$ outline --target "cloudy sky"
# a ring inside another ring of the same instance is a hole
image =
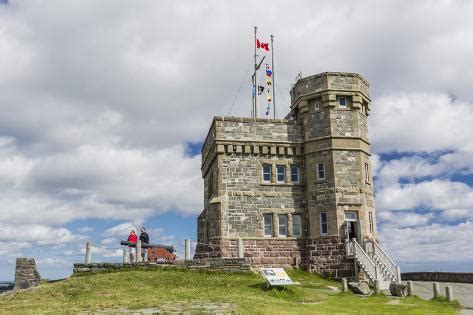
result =
[[[249,115],[251,96],[248,69],[251,64],[254,25],[258,25],[263,39],[275,34],[275,47],[278,111],[280,118],[288,111],[289,89],[300,71],[304,76],[326,71],[358,72],[370,81],[373,106],[370,124],[380,238],[384,246],[404,270],[454,270],[473,271],[473,120],[473,3],[469,1],[248,1],[32,1],[1,0],[0,5],[0,280],[12,280],[14,271],[14,258],[18,256],[36,257],[43,277],[54,278],[68,276],[73,261],[82,261],[85,242],[94,242],[94,260],[120,260],[118,241],[126,236],[130,227],[149,226],[152,241],[176,245],[181,256],[183,238],[196,239],[195,220],[203,205],[202,181],[200,174],[200,146],[214,115]]]

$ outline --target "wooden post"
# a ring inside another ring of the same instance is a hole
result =
[[[90,264],[91,262],[92,248],[92,244],[89,242],[87,242],[86,246],[85,263],[86,264]]]
[[[453,295],[453,291],[451,286],[447,286],[445,287],[446,297],[449,302],[452,302],[454,298]]]
[[[440,291],[439,284],[438,282],[434,282],[433,285],[433,292],[434,298],[436,298],[440,297]]]
[[[241,238],[238,238],[237,242],[238,254],[238,258],[244,258],[244,247],[243,242]]]
[[[190,239],[185,239],[185,260],[190,260]]]
[[[123,264],[129,263],[129,258],[128,247],[123,247]]]
[[[348,291],[347,280],[346,278],[342,278],[342,292],[346,292]]]
[[[380,292],[380,280],[378,279],[377,278],[374,282],[374,293],[376,294],[380,294],[381,290]]]
[[[142,258],[141,253],[142,249],[141,248],[141,240],[137,240],[136,245],[136,256],[135,261],[138,262],[142,262]]]
[[[409,296],[413,296],[414,294],[414,290],[413,281],[409,280],[408,282],[407,280],[407,286],[408,294]]]
[[[397,272],[397,284],[401,284],[401,274],[400,267],[398,266],[396,266]]]

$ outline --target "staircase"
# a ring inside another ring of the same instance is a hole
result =
[[[346,242],[346,251],[348,258],[352,258],[357,265],[365,272],[370,281],[374,283],[375,280],[379,280],[381,290],[389,289],[389,284],[392,282],[401,283],[400,269],[376,242],[372,240],[365,242],[363,248],[354,238],[350,241]]]

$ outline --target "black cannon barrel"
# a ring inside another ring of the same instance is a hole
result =
[[[156,244],[150,244],[142,243],[141,246],[143,248],[163,248],[169,252],[169,253],[173,253],[174,251],[174,247],[172,246],[168,246]],[[121,241],[120,245],[127,245],[125,246],[135,247],[136,245],[136,243],[125,241]]]

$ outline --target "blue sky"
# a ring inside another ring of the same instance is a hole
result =
[[[184,238],[196,239],[196,217],[203,207],[203,190],[200,169],[200,147],[214,115],[250,116],[251,87],[249,75],[245,76],[252,61],[253,26],[258,24],[261,40],[268,40],[270,34],[275,34],[276,92],[279,118],[288,112],[289,91],[299,71],[304,76],[327,71],[358,72],[369,81],[373,107],[369,119],[379,236],[383,246],[404,270],[442,270],[473,271],[473,227],[473,100],[471,89],[473,82],[473,4],[469,1],[336,1],[300,1],[296,7],[291,1],[226,2],[218,1],[153,1],[136,3],[129,1],[0,1],[0,131],[0,281],[13,279],[15,257],[35,257],[43,277],[58,278],[70,275],[73,262],[82,261],[86,241],[93,241],[95,261],[120,261],[121,255],[118,244],[132,227],[147,226],[153,242],[173,244],[181,256]]]

